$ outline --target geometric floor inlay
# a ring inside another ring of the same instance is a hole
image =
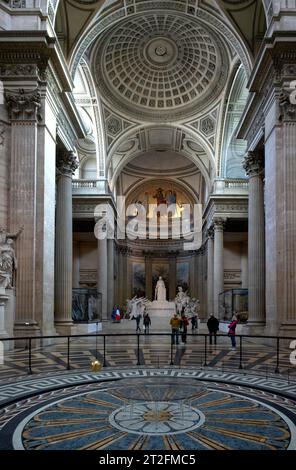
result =
[[[84,392],[80,391],[37,408],[18,423],[13,436],[14,448],[33,450],[119,450],[135,449],[152,450],[184,449],[189,450],[229,449],[260,450],[282,450],[295,448],[295,423],[266,398],[258,397],[223,389],[209,384],[200,391],[193,398],[190,392],[190,400],[183,399],[179,400],[172,396],[170,400],[166,399],[128,400],[121,396],[120,389],[121,385],[119,380],[118,385],[113,383],[100,389]],[[138,398],[144,379],[133,379],[133,387]],[[171,392],[168,384],[169,393],[163,386],[162,394],[167,397]],[[186,387],[183,381],[182,388]]]

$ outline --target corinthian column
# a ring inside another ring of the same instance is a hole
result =
[[[108,278],[107,274],[108,270],[108,263],[107,242],[107,238],[102,239],[98,239],[98,258],[97,289],[101,296],[101,308],[102,320],[107,320],[108,314],[108,296],[107,298]]]
[[[11,123],[11,155],[10,178],[10,230],[16,233],[21,226],[24,228],[21,236],[16,241],[16,254],[18,261],[18,267],[16,279],[16,307],[15,334],[24,334],[24,329],[31,334],[37,329],[35,288],[36,250],[36,190],[37,156],[37,123],[41,106],[41,99],[38,91],[26,91],[20,89],[5,93],[5,97],[9,116]]]
[[[248,324],[261,325],[265,324],[265,235],[264,212],[264,196],[263,177],[263,163],[261,155],[254,152],[250,152],[245,156],[244,167],[249,178],[249,196],[248,217],[249,219],[248,228],[248,306],[249,313],[248,320]]]
[[[214,269],[214,245],[213,241],[214,233],[213,228],[210,228],[207,232],[208,237],[207,244],[207,311],[208,315],[214,313],[213,294]]]
[[[223,234],[225,221],[221,219],[216,219],[214,222],[214,312],[216,317],[219,317],[219,294],[224,291],[224,238]]]
[[[107,253],[108,265],[107,286],[108,290],[107,307],[107,318],[111,318],[112,311],[114,304],[114,240],[112,239],[108,239],[107,244]]]
[[[73,255],[72,212],[72,177],[78,165],[74,152],[69,151],[60,155],[57,161],[57,190],[56,213],[56,241],[55,264],[55,323],[58,333],[63,334],[71,333],[72,319],[72,277]]]
[[[146,297],[150,300],[153,300],[152,295],[152,258],[151,253],[145,253],[145,293]]]

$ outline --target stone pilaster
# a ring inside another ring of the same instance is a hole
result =
[[[214,237],[214,233],[213,228],[210,228],[207,233],[208,238],[207,241],[207,311],[208,315],[214,313],[214,294],[213,290],[214,286],[214,243],[213,239]]]
[[[29,90],[19,89],[11,91],[5,93],[7,109],[11,124],[11,161],[10,166],[9,225],[12,232],[17,231],[22,225],[23,229],[22,236],[16,240],[16,254],[18,261],[18,268],[16,278],[16,307],[15,334],[24,334],[24,329],[31,334],[37,331],[35,286],[36,270],[36,183],[37,163],[37,123],[40,117],[41,105],[41,98],[38,90]]]
[[[107,286],[108,290],[107,301],[107,314],[108,318],[111,318],[112,311],[114,304],[114,240],[112,239],[108,239],[107,242],[107,258],[108,262],[107,279]]]
[[[258,326],[265,324],[265,233],[264,210],[263,162],[262,156],[255,152],[249,152],[246,156],[244,162],[244,167],[249,178],[249,199],[248,214],[249,218],[248,229],[248,314],[248,324]]]
[[[74,241],[73,244],[73,288],[79,288],[80,286],[79,282],[80,280],[80,256],[79,241]]]
[[[296,105],[288,93],[283,92],[279,99],[280,111],[280,120],[282,124],[282,157],[281,161],[283,190],[282,195],[283,212],[284,216],[282,231],[282,243],[284,248],[282,254],[282,270],[283,274],[282,279],[283,296],[284,302],[280,320],[281,324],[280,328],[282,333],[295,334],[296,328],[296,193],[295,189],[296,175],[296,162],[295,158],[296,140]],[[294,73],[296,70],[296,65],[294,65]]]
[[[108,299],[107,301],[108,278],[107,274],[108,270],[108,257],[107,242],[107,238],[101,239],[103,240],[98,240],[98,258],[97,283],[97,287],[98,291],[101,295],[101,304],[102,310],[101,314],[102,316],[102,320],[105,321],[108,319]]]
[[[145,253],[145,288],[146,296],[149,300],[153,300],[152,297],[152,257],[150,253]]]
[[[71,333],[73,324],[72,321],[72,282],[73,254],[72,211],[72,177],[78,166],[77,160],[73,152],[64,151],[57,159],[57,190],[56,213],[56,240],[55,263],[55,325],[58,333],[64,334]]]
[[[214,312],[216,317],[219,318],[219,296],[224,290],[224,227],[225,221],[222,219],[215,219],[214,222],[214,289],[213,287],[214,295]]]
[[[177,270],[177,254],[173,253],[169,255],[169,299],[173,301],[175,299],[176,295],[176,290]],[[152,283],[152,272],[151,274],[151,285]]]

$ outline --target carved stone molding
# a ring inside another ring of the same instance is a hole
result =
[[[38,76],[39,69],[38,68],[37,64],[0,64],[0,77],[2,78],[13,77],[23,77],[34,76],[34,77]]]
[[[40,111],[41,109],[41,96],[38,90],[31,91],[27,91],[23,89],[20,89],[16,91],[5,91],[5,98],[9,116],[10,119],[16,121],[41,120],[42,118]]]
[[[57,159],[57,167],[58,171],[61,175],[68,176],[72,176],[75,172],[79,165],[77,158],[73,151],[65,151],[60,154]]]
[[[226,222],[227,221],[223,218],[217,218],[216,220],[215,218],[213,222],[214,226],[214,231],[216,232],[221,231],[219,232],[224,231],[225,226]]]
[[[206,233],[207,237],[213,239],[214,237],[214,229],[212,225],[207,231]]]
[[[245,170],[248,177],[253,177],[258,176],[263,174],[264,168],[263,163],[263,159],[261,155],[255,152],[249,151],[245,157],[243,162],[243,166]]]
[[[291,98],[291,93],[286,90],[283,90],[280,95],[279,100],[280,114],[279,118],[280,120],[291,121],[296,121],[296,104],[292,103]]]

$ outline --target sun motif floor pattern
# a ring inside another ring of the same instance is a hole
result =
[[[152,450],[207,450],[211,449],[270,450],[296,449],[296,390],[291,385],[289,391],[280,390],[281,379],[278,379],[278,391],[265,389],[272,388],[272,381],[266,382],[266,387],[259,377],[255,389],[237,375],[232,374],[232,384],[224,374],[214,373],[197,372],[184,369],[169,369],[165,370],[141,370],[128,373],[116,371],[108,373],[110,382],[100,380],[90,383],[75,383],[66,388],[62,386],[62,377],[67,378],[67,374],[61,375],[61,386],[57,389],[50,389],[50,378],[34,379],[34,382],[47,382],[47,389],[16,400],[12,404],[7,402],[0,410],[0,449],[56,450],[60,449],[117,450],[133,449]],[[178,406],[178,396],[171,393],[173,388],[162,387],[157,406],[147,395],[140,401],[143,384],[151,377],[161,383],[162,377],[169,377],[182,382],[182,389],[186,388],[186,381],[195,380],[197,389],[202,384],[205,388],[196,396]],[[134,389],[137,399],[134,403],[122,397],[118,391],[122,386],[122,380],[128,377]],[[23,390],[30,383],[23,380]],[[250,382],[255,384],[254,377]]]

